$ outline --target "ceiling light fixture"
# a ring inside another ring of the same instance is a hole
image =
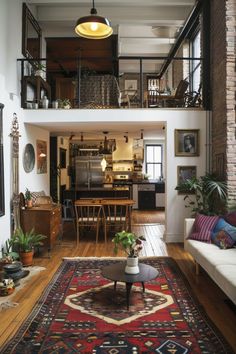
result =
[[[108,19],[100,16],[97,16],[97,11],[95,8],[94,4],[94,0],[93,1],[93,6],[90,12],[91,16],[85,16],[78,19],[76,24],[75,31],[79,36],[89,39],[103,39],[109,37],[113,32],[113,30]]]
[[[141,129],[141,134],[140,138],[143,139],[143,129]]]
[[[125,141],[125,143],[129,143],[128,142],[128,132],[125,132],[127,135],[124,135]]]
[[[81,138],[80,139],[82,143],[84,139],[83,135],[83,132],[81,132]]]

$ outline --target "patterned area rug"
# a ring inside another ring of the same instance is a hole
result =
[[[159,275],[154,279],[146,283],[144,293],[141,284],[135,283],[131,291],[129,311],[127,310],[125,284],[118,283],[115,291],[113,282],[102,277],[101,270],[104,266],[125,261],[118,259],[79,258],[74,260],[64,260],[50,283],[28,318],[18,332],[9,343],[0,349],[1,353],[90,353],[104,354],[133,353],[164,353],[168,354],[203,353],[233,353],[233,351],[204,313],[192,294],[187,282],[174,260],[168,257],[141,258],[140,262],[153,266],[158,270]]]

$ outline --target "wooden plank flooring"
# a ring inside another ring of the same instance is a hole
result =
[[[224,335],[236,351],[236,312],[225,301],[226,297],[222,291],[218,288],[206,273],[202,270],[199,276],[195,276],[195,266],[192,257],[184,251],[182,243],[164,244],[162,236],[164,229],[164,213],[158,212],[139,212],[135,211],[133,214],[132,225],[132,231],[145,236],[147,240],[144,245],[143,256],[170,256],[175,259],[190,283],[195,295],[208,315]],[[76,243],[75,233],[69,223],[65,226],[65,231],[61,245],[56,245],[52,250],[50,259],[44,255],[40,257],[38,256],[34,258],[35,265],[43,266],[47,269],[41,272],[30,280],[24,288],[17,292],[12,300],[20,304],[17,306],[0,312],[0,345],[9,340],[29,313],[37,300],[49,282],[61,262],[63,257],[67,256],[72,257],[78,256],[85,257],[113,257],[113,244],[110,237],[106,245],[101,238],[96,246],[93,237],[83,238],[77,248]],[[123,256],[123,252],[119,252],[117,256]]]

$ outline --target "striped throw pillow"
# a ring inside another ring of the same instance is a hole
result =
[[[189,237],[189,239],[197,240],[202,242],[211,243],[211,233],[219,219],[219,216],[209,216],[201,214],[197,214],[196,218],[195,219],[192,231]]]

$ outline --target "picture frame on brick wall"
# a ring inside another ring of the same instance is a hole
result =
[[[199,129],[188,130],[188,129],[181,130],[179,129],[175,129],[175,156],[199,156]]]

